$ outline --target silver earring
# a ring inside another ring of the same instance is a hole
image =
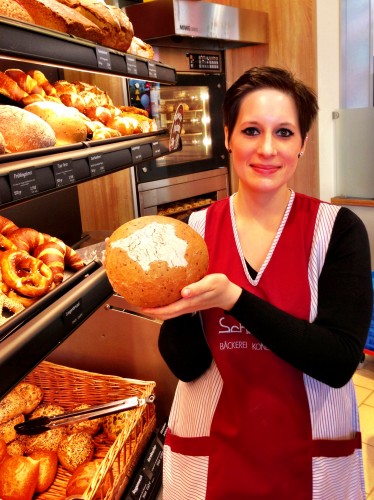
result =
[[[304,152],[302,151],[298,154],[298,158],[301,158],[303,156]]]

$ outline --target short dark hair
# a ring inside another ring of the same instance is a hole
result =
[[[293,98],[297,109],[299,126],[303,143],[318,113],[318,105],[315,92],[301,81],[293,76],[291,72],[281,68],[267,66],[253,67],[242,74],[227,91],[223,103],[223,114],[224,126],[227,126],[229,140],[236,123],[242,99],[248,94],[253,91],[266,88],[276,89],[289,95]]]

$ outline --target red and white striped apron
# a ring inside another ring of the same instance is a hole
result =
[[[214,360],[210,369],[197,380],[190,383],[179,382],[170,418],[164,457],[164,500],[234,500],[262,499],[275,500],[340,500],[364,498],[360,438],[353,385],[349,383],[343,389],[333,389],[308,377],[275,355],[231,316],[217,308],[202,313],[204,329]],[[338,208],[305,196],[293,195],[271,250],[256,279],[252,280],[247,271],[236,230],[231,199],[220,202],[192,218],[191,225],[205,236],[210,256],[210,273],[223,272],[235,283],[294,316],[310,321],[315,317],[317,302],[317,283]]]

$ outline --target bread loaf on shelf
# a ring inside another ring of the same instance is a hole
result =
[[[28,23],[33,24],[34,22],[33,18],[30,15],[27,10],[23,8],[17,0],[1,0],[0,5],[0,15],[6,17]]]
[[[71,144],[84,141],[87,139],[87,128],[84,121],[75,108],[68,107],[62,104],[46,101],[41,101],[26,106],[25,110],[30,112],[36,115],[48,123],[55,133],[56,139],[56,146]]]
[[[14,106],[0,105],[0,132],[4,138],[6,146],[6,151],[10,153],[14,153],[55,146],[56,142],[56,135],[50,126],[44,120],[32,113]]]
[[[78,12],[62,4],[56,0],[17,0],[27,11],[37,25],[89,40],[96,43],[102,44],[103,37],[101,31],[96,24],[92,22]]]

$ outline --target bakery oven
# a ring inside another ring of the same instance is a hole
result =
[[[208,50],[199,52],[187,49],[155,47],[155,51],[159,60],[166,60],[177,69],[177,85],[170,86],[135,80],[128,80],[130,101],[132,105],[146,109],[157,122],[159,128],[171,130],[172,125],[177,109],[183,108],[183,119],[180,138],[180,147],[171,154],[142,163],[134,168],[132,179],[134,210],[136,216],[159,214],[183,218],[191,212],[229,195],[229,177],[228,173],[229,159],[225,146],[221,107],[225,92],[224,55],[219,51]]]

